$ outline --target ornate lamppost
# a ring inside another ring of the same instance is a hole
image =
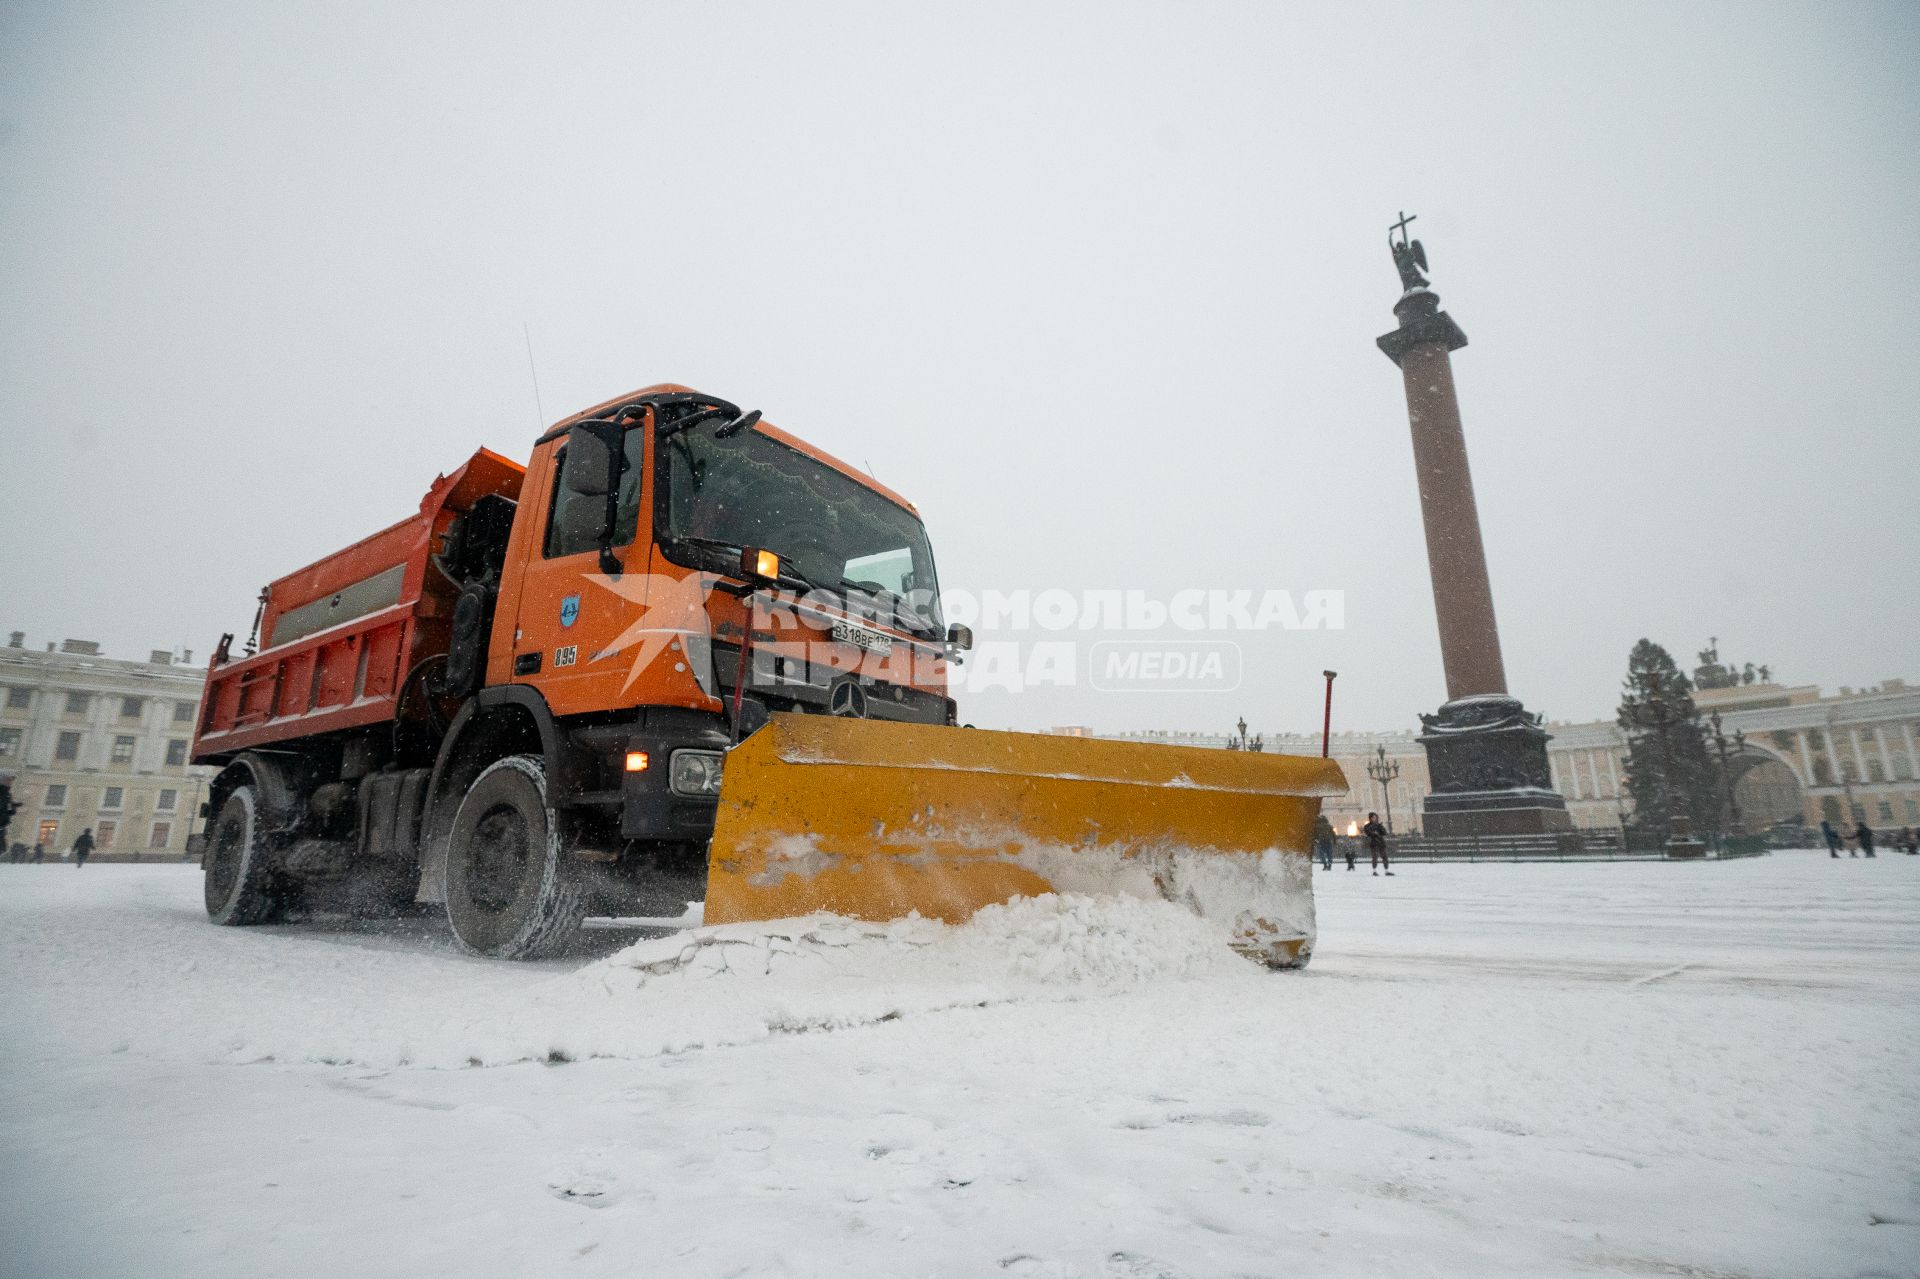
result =
[[[1388,783],[1400,776],[1400,765],[1398,760],[1388,760],[1384,744],[1377,747],[1375,760],[1369,762],[1367,766],[1368,775],[1379,784],[1382,792],[1383,809],[1389,834],[1393,833],[1393,824]]]

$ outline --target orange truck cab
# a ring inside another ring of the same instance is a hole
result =
[[[724,400],[665,384],[605,402],[560,423],[538,439],[525,469],[484,449],[429,489],[418,514],[267,586],[245,656],[224,636],[211,663],[193,758],[221,769],[211,789],[205,859],[207,910],[218,923],[261,923],[306,900],[375,913],[417,901],[444,902],[456,938],[478,953],[511,957],[548,953],[588,914],[678,914],[702,889],[726,750],[781,712],[951,726],[948,666],[971,636],[943,623],[931,546],[913,505],[864,474]]]

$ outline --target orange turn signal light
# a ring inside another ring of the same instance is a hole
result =
[[[780,557],[772,551],[760,548],[750,547],[742,550],[741,563],[743,574],[750,579],[769,582],[776,581],[780,574],[781,564]]]
[[[646,771],[650,764],[650,757],[647,751],[627,751],[625,758],[625,771],[630,772],[639,772]]]

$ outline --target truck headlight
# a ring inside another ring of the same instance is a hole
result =
[[[669,776],[670,789],[676,794],[695,797],[716,797],[721,789],[724,756],[723,753],[689,749],[672,752]]]

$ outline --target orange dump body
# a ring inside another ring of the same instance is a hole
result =
[[[193,750],[194,761],[203,763],[242,749],[395,719],[411,673],[424,661],[447,652],[455,590],[429,558],[454,519],[487,494],[518,500],[525,468],[484,448],[452,473],[438,478],[421,501],[419,512],[363,540],[269,584],[260,621],[261,651],[252,657],[229,660],[225,642],[211,663]]]

